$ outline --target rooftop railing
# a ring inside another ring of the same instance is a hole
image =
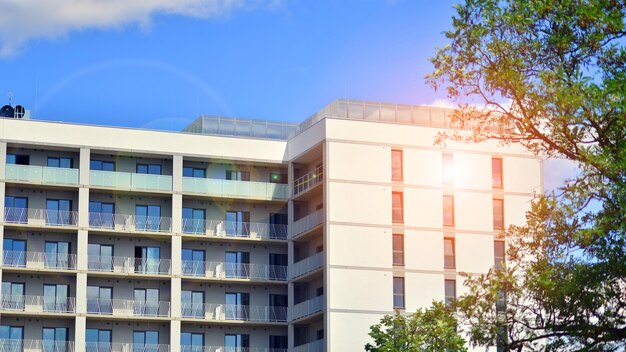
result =
[[[234,263],[182,260],[182,275],[188,276],[227,279],[240,279],[278,281],[285,281],[287,277],[287,266],[258,264]]]
[[[297,320],[317,313],[322,311],[325,307],[325,296],[321,295],[297,304],[290,308],[290,313],[289,317],[290,321]]]
[[[30,165],[6,164],[6,174],[5,176],[7,180],[37,183],[45,184],[76,185],[78,184],[79,174],[79,170],[71,168],[60,168]]]
[[[182,227],[183,233],[205,235],[221,237],[235,237],[261,239],[287,239],[287,225],[252,222],[241,222],[217,220],[211,220],[182,218]]]
[[[324,208],[321,208],[310,214],[296,221],[290,226],[289,231],[289,239],[293,238],[300,234],[308,231],[320,225],[324,222],[325,213],[324,212]]]
[[[42,340],[34,340],[26,339],[28,340],[16,339],[0,339],[0,351],[5,352],[47,352],[51,351],[56,352],[75,352],[75,345],[73,341],[64,341]]]
[[[128,231],[149,232],[171,232],[171,217],[145,216],[141,216],[121,214],[103,213],[97,213],[89,212],[89,228],[103,229],[128,232]]]
[[[294,197],[301,193],[309,189],[323,181],[323,165],[320,165],[306,174],[298,178],[294,182],[293,191]]]
[[[75,211],[51,210],[45,209],[21,208],[11,207],[5,207],[4,222],[14,224],[20,224],[54,226],[76,226],[77,223],[78,213]]]
[[[144,174],[121,172],[110,171],[90,170],[90,186],[130,190],[138,190],[161,191],[167,192],[172,190],[172,176],[168,175],[162,175]]]
[[[281,122],[265,120],[248,119],[213,116],[201,116],[182,131],[188,132],[212,135],[247,137],[263,139],[282,140],[287,140],[294,132],[299,124],[295,123]]]
[[[170,302],[160,301],[141,301],[117,299],[103,299],[87,298],[87,313],[90,314],[107,315],[129,317],[135,316],[144,317],[170,317]]]
[[[289,266],[289,278],[292,279],[297,278],[315,270],[320,268],[324,265],[325,261],[325,252],[318,252],[318,253],[297,262]]]
[[[207,303],[200,303],[182,302],[181,307],[181,316],[185,318],[203,319],[221,321],[240,321],[263,322],[286,322],[288,316],[287,311],[287,307],[263,306],[249,305],[235,305]]]
[[[6,267],[15,267],[33,269],[45,269],[68,270],[74,270],[76,267],[76,254],[47,253],[43,252],[15,251],[3,250],[3,260],[2,265]]]
[[[264,200],[287,200],[289,197],[289,188],[287,184],[283,184],[266,182],[244,181],[201,178],[187,177],[183,177],[183,192],[189,193],[216,196],[217,197],[242,198]]]
[[[2,295],[0,308],[4,311],[16,311],[36,313],[45,313],[49,312],[54,313],[71,313],[75,312],[75,297],[53,297],[45,296],[23,295]]]
[[[89,256],[88,258],[88,270],[98,272],[107,272],[131,274],[144,274],[167,275],[171,274],[171,259],[153,259],[113,256]]]

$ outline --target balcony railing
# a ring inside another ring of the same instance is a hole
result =
[[[0,308],[4,311],[29,312],[36,313],[50,312],[59,313],[73,313],[75,310],[75,297],[63,297],[65,298],[43,296],[21,295],[2,295]]]
[[[259,264],[231,263],[182,260],[182,275],[188,276],[229,279],[273,280],[284,281],[287,277],[287,266]]]
[[[88,270],[99,272],[107,272],[131,274],[150,274],[167,275],[171,274],[171,259],[152,259],[114,256],[88,256]]]
[[[287,307],[261,306],[247,305],[233,305],[205,303],[198,303],[182,302],[181,309],[181,316],[186,318],[202,319],[220,321],[241,321],[264,322],[286,322],[288,316]]]
[[[324,352],[325,350],[325,341],[324,339],[320,339],[315,341],[304,344],[297,346],[292,349],[293,352]]]
[[[323,181],[323,167],[324,166],[320,165],[306,174],[298,178],[294,182],[293,191],[293,195],[296,196],[301,193],[309,189]]]
[[[310,230],[318,226],[324,222],[324,209],[322,208],[296,221],[290,226],[289,231],[289,237],[290,239],[300,234]]]
[[[123,300],[119,299],[110,299],[112,300],[88,298],[87,301],[87,313],[91,314],[119,316],[129,317],[129,316],[152,317],[170,317],[170,302],[160,301],[156,301],[152,302],[148,301]]]
[[[120,214],[102,213],[97,213],[89,212],[89,228],[104,229],[118,231],[163,232],[171,232],[171,217],[144,216],[140,216]]]
[[[78,215],[76,211],[49,210],[43,209],[23,208],[5,207],[4,222],[14,224],[42,225],[51,226],[76,226]]]
[[[90,170],[90,186],[134,190],[167,191],[172,191],[172,176],[166,175],[160,175],[144,174],[121,172],[108,171]]]
[[[289,312],[290,312],[289,319],[291,321],[303,318],[312,315],[321,311],[325,308],[325,296],[321,295],[297,304],[292,307]]]
[[[75,343],[71,341],[36,340],[8,339],[0,339],[0,351],[3,352],[75,352]]]
[[[182,229],[183,233],[192,234],[197,234],[221,237],[236,237],[262,239],[287,239],[287,225],[250,222],[240,222],[217,220],[210,220],[183,218],[182,223]]]
[[[6,164],[6,180],[48,184],[75,185],[78,185],[79,174],[79,170],[70,168],[59,168],[29,165]]]
[[[201,178],[183,177],[183,192],[188,193],[207,195],[219,197],[244,198],[266,200],[287,200],[289,197],[289,187],[285,184],[262,182],[213,179]]]
[[[86,352],[170,352],[170,346],[166,344],[144,344],[122,343],[100,343],[86,342]],[[56,350],[51,352],[57,352]]]
[[[76,254],[63,254],[39,252],[13,251],[3,250],[3,260],[2,265],[6,267],[16,267],[32,269],[46,269],[69,270],[74,270],[76,267]]]
[[[236,347],[214,346],[205,346],[185,345],[181,345],[180,352],[287,352],[287,349],[273,348],[266,348],[244,347]]]
[[[317,269],[322,267],[325,262],[325,252],[320,252],[297,262],[290,266],[289,267],[289,274],[290,280],[304,275]]]

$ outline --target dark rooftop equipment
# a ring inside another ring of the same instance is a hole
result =
[[[7,118],[13,118],[14,116],[14,108],[10,105],[4,105],[0,110],[0,117]]]
[[[20,119],[25,115],[25,108],[21,105],[16,105],[14,109],[14,117]]]

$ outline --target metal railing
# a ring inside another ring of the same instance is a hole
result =
[[[294,305],[289,311],[289,320],[291,321],[303,318],[310,315],[317,313],[321,311],[325,308],[325,295],[321,295]]]
[[[182,275],[187,276],[216,278],[237,279],[268,280],[285,281],[287,278],[287,266],[260,264],[232,263],[182,260]]]
[[[86,352],[170,352],[170,346],[166,344],[145,344],[123,343],[94,343],[86,342]]]
[[[114,256],[88,256],[88,270],[99,272],[108,272],[132,274],[152,274],[167,275],[171,274],[171,259],[152,259]]]
[[[143,216],[106,213],[97,213],[89,212],[89,227],[99,229],[108,229],[118,231],[129,231],[152,232],[171,232],[171,217]]]
[[[74,211],[52,210],[27,208],[5,207],[4,222],[14,224],[42,225],[51,226],[76,226],[78,217],[78,212]]]
[[[162,175],[144,174],[121,172],[110,171],[90,170],[90,185],[98,187],[115,188],[135,190],[168,191],[172,191],[172,176],[168,175]]]
[[[291,350],[294,352],[324,352],[325,350],[325,342],[324,338],[319,340],[313,341],[308,343],[297,346],[296,346]]]
[[[325,262],[325,252],[319,252],[315,254],[297,262],[289,266],[289,278],[292,279],[302,276],[317,269],[322,267]]]
[[[245,181],[216,179],[183,177],[183,192],[216,196],[221,197],[245,198],[267,200],[287,200],[289,197],[289,188],[287,184],[282,184],[265,182]]]
[[[46,312],[63,313],[71,313],[75,312],[75,297],[52,297],[44,296],[22,295],[2,295],[0,303],[1,303],[0,309],[7,311],[18,311],[38,313]]]
[[[25,165],[7,164],[5,176],[7,180],[28,182],[39,183],[56,184],[77,185],[79,177],[79,170],[71,168],[60,168],[40,166],[30,165]]]
[[[0,352],[75,352],[75,343],[72,341],[39,340],[7,339],[0,339]]]
[[[217,220],[211,220],[182,218],[182,232],[188,234],[197,234],[221,237],[236,237],[262,239],[287,239],[288,226],[280,224],[273,224],[253,222],[241,222]]]
[[[213,346],[205,346],[185,345],[181,345],[180,352],[287,352],[287,349],[273,348],[237,347]]]
[[[42,269],[73,270],[76,268],[76,254],[70,254],[48,253],[43,252],[13,251],[4,250],[2,265],[6,267],[17,267],[33,269]]]
[[[187,132],[211,135],[249,137],[255,138],[279,140],[286,140],[297,130],[298,124],[286,122],[228,117],[202,115],[182,131]]]
[[[296,221],[290,226],[289,231],[289,237],[290,239],[300,234],[310,230],[318,226],[324,222],[324,208],[322,208]]]
[[[115,299],[103,299],[87,298],[87,314],[109,315],[129,317],[130,316],[153,317],[170,317],[170,302],[160,301],[142,301]]]
[[[203,319],[221,321],[241,321],[264,322],[287,322],[288,312],[287,307],[262,306],[248,305],[232,305],[222,304],[181,302],[181,317],[186,318]]]
[[[306,174],[298,178],[294,182],[293,191],[293,195],[296,196],[301,193],[309,189],[323,181],[323,175],[324,177],[323,169],[323,165],[320,165]]]

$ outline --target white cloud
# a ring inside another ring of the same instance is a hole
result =
[[[262,6],[276,6],[281,0],[0,0],[0,56],[5,57],[13,55],[21,49],[25,43],[33,39],[42,38],[48,39],[62,37],[73,31],[85,29],[101,29],[118,28],[126,25],[135,24],[142,26],[149,25],[153,16],[159,14],[164,14],[206,18],[226,15],[234,10]]]

